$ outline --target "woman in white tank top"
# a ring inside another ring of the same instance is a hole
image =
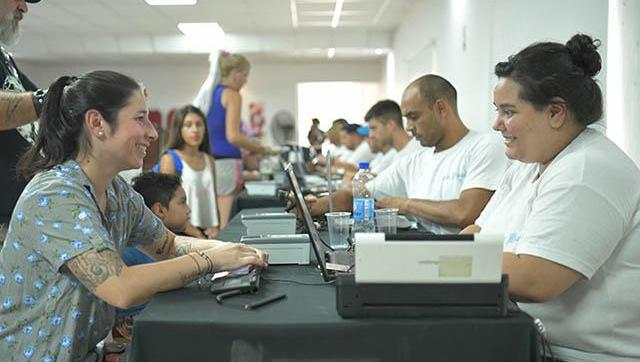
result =
[[[181,175],[182,185],[187,197],[187,203],[191,209],[190,218],[190,224],[204,231],[206,236],[210,238],[214,237],[218,232],[219,220],[215,189],[215,161],[209,152],[209,145],[204,114],[196,107],[189,105],[176,110],[171,130],[170,137],[167,147],[176,150],[182,163],[182,170]],[[161,157],[160,166],[160,173],[178,174],[172,156],[168,153]]]

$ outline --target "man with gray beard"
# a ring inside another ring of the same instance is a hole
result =
[[[37,119],[44,100],[45,91],[39,89],[23,74],[19,71],[11,55],[5,48],[14,45],[18,41],[20,34],[19,24],[28,10],[27,3],[36,3],[41,0],[0,0],[0,169],[4,173],[0,178],[0,246],[4,240],[7,226],[17,199],[26,185],[26,180],[18,180],[16,173],[16,164],[19,157],[25,150],[33,144],[37,130]]]

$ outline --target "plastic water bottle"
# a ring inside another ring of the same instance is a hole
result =
[[[373,179],[373,176],[369,170],[369,165],[366,161],[359,163],[359,170],[355,175],[352,182],[353,198],[353,217],[354,219],[353,232],[375,232],[374,215],[374,201],[372,192],[369,192],[366,187],[367,182]]]

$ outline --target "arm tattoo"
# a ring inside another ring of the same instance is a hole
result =
[[[179,274],[182,284],[185,286],[194,281],[198,279],[201,276],[196,272],[189,274],[180,272]]]
[[[168,235],[166,232],[165,235],[159,243],[160,245],[156,248],[155,253],[157,256],[161,256],[166,253],[166,249],[169,239]]]
[[[37,116],[33,119],[27,119],[28,117],[25,113],[25,102],[31,102],[31,97],[24,96],[27,93],[15,93],[3,91],[0,95],[0,104],[2,104],[2,110],[4,115],[0,116],[0,129],[4,130],[8,129],[12,129],[36,120]]]
[[[94,293],[100,285],[112,276],[119,276],[125,266],[119,255],[114,250],[106,249],[99,252],[92,249],[66,262],[66,266],[73,275],[87,288]]]
[[[192,246],[190,242],[178,242],[180,243],[176,243],[175,252],[176,256],[179,256],[186,255],[193,251]]]
[[[175,235],[171,232],[169,230],[165,229],[163,237],[158,241],[152,244],[140,247],[144,250],[149,254],[154,257],[158,260],[165,260],[170,258],[173,254],[174,243]]]

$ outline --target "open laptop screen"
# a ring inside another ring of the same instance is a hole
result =
[[[310,213],[306,204],[297,179],[291,164],[288,164],[285,168],[285,172],[294,194],[296,205],[305,225],[309,235],[310,242],[316,258],[324,280],[327,281],[331,280],[328,274],[325,263],[325,255],[326,249],[321,240]]]

